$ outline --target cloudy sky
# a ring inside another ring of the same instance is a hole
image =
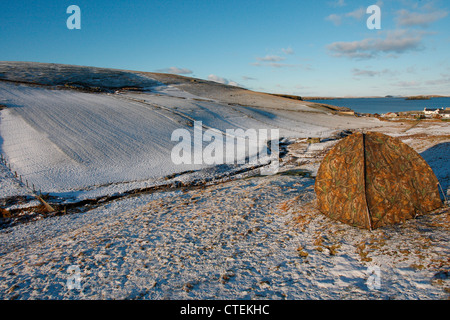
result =
[[[132,1],[80,0],[25,0],[21,1],[0,1],[0,61],[29,61],[62,63],[145,71],[175,73],[244,87],[253,90],[311,96],[371,96],[425,94],[439,94],[450,95],[450,0],[374,0],[364,1],[342,0],[281,0],[271,1],[257,0],[136,0]],[[73,3],[81,8],[81,29],[68,30],[66,22],[70,15],[65,11]],[[371,17],[366,8],[376,4],[381,10],[381,29],[368,29],[367,20]]]

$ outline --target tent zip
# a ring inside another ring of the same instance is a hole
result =
[[[362,137],[363,141],[362,140],[363,154],[363,162],[364,182],[364,196],[366,207],[367,218],[369,225],[369,230],[372,231],[372,221],[370,212],[367,200],[367,196],[366,187],[367,179],[366,160],[366,156],[365,133],[362,133]]]

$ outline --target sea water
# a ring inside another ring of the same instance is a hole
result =
[[[432,98],[425,100],[406,100],[405,98],[388,97],[384,98],[338,98],[330,100],[308,100],[308,101],[343,107],[347,107],[359,113],[383,114],[389,112],[418,111],[422,111],[426,108],[450,108],[450,97],[444,97]]]

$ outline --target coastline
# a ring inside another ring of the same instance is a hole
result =
[[[358,114],[365,114],[371,116],[375,114],[382,115],[390,112],[401,113],[415,113],[419,114],[425,110],[425,108],[430,109],[434,109],[438,108],[444,110],[449,110],[450,106],[450,97],[431,97],[428,99],[424,99],[412,98],[408,99],[403,97],[354,97],[350,98],[329,98],[322,100],[305,100],[314,103],[323,104],[322,101],[326,101],[326,105],[331,105],[340,108],[344,107],[353,111]]]

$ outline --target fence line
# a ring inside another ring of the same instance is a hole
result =
[[[7,160],[7,158],[2,154],[4,153],[0,153],[0,163],[4,165],[14,176],[18,181],[20,185],[29,189],[35,194],[36,194],[36,190],[35,185],[34,183],[30,183],[25,177],[25,179],[19,174],[15,170],[14,173],[11,169],[11,165]],[[43,194],[41,192],[41,189],[39,189],[39,194]],[[29,187],[32,186],[32,188]]]

